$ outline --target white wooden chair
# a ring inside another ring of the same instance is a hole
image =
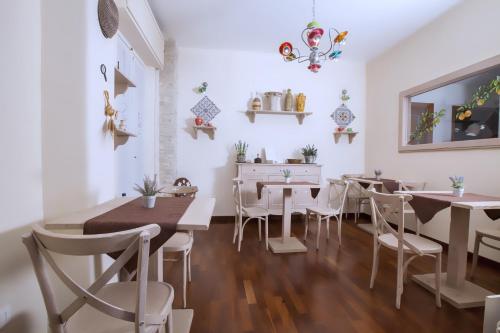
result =
[[[193,238],[191,234],[184,232],[176,232],[163,246],[164,253],[181,253],[182,257],[183,269],[183,307],[186,308],[187,304],[187,299],[186,295],[187,289],[187,281],[191,282],[191,252],[193,244]],[[167,261],[171,261],[171,259],[164,259]],[[173,261],[178,261],[174,259]]]
[[[424,191],[426,186],[426,182],[414,182],[404,181],[398,180],[399,186],[399,191]],[[404,214],[409,215],[413,217],[415,222],[415,231],[417,235],[420,235],[420,222],[417,216],[416,215],[414,210],[409,203],[406,203],[404,207]]]
[[[474,274],[477,264],[479,254],[479,250],[480,244],[500,251],[500,247],[488,243],[483,240],[484,238],[495,241],[500,241],[500,230],[490,229],[477,229],[476,234],[474,248],[472,265],[470,274],[470,278],[472,278]]]
[[[265,240],[266,250],[268,250],[268,218],[269,214],[268,210],[263,208],[257,207],[244,207],[242,204],[241,185],[243,184],[243,181],[239,179],[233,179],[233,192],[236,211],[235,218],[234,232],[233,239],[233,243],[237,242],[236,241],[236,237],[238,236],[238,252],[240,251],[243,238],[243,234],[244,228],[249,221],[253,219],[256,219],[258,223],[259,241],[261,241],[261,222],[263,221],[265,225]],[[246,219],[243,221],[244,217]]]
[[[500,333],[500,295],[492,295],[486,297],[485,302],[484,316],[483,329],[483,333]]]
[[[310,207],[306,208],[305,230],[304,235],[304,240],[308,239],[307,238],[310,215],[316,215],[317,221],[316,249],[319,250],[319,244],[322,220],[326,222],[327,235],[326,237],[329,241],[330,227],[330,220],[333,216],[337,220],[339,245],[341,245],[341,238],[342,216],[346,198],[349,187],[349,182],[345,180],[333,179],[329,179],[328,196],[328,200],[327,207]]]
[[[430,240],[414,234],[404,232],[404,217],[403,210],[405,203],[412,199],[411,195],[397,194],[385,194],[370,190],[370,199],[372,214],[372,221],[374,229],[373,237],[374,241],[373,246],[373,263],[370,284],[370,289],[373,289],[375,280],[377,274],[379,261],[379,252],[381,245],[397,252],[397,277],[396,300],[396,308],[400,308],[401,300],[401,296],[403,292],[403,281],[407,274],[408,265],[417,257],[428,256],[435,258],[436,290],[435,295],[437,307],[441,307],[440,287],[441,281],[441,268],[442,246],[439,244]],[[387,220],[397,224],[398,229],[394,230]],[[411,256],[405,260],[405,254]]]
[[[351,202],[354,202],[354,212],[355,222],[357,222],[361,212],[362,205],[369,205],[370,201],[369,202],[369,197],[367,193],[373,186],[373,185],[368,186],[366,189],[357,182],[351,182],[349,190],[347,194],[347,207],[352,207]],[[363,178],[365,174],[344,174],[341,178],[345,180],[351,178]]]
[[[162,331],[167,322],[168,333],[172,333],[173,328],[172,315],[172,304],[175,290],[167,283],[147,281],[150,240],[159,234],[161,228],[157,225],[153,224],[147,226],[116,233],[89,235],[69,235],[53,233],[36,224],[32,232],[23,236],[23,241],[29,252],[42,293],[47,311],[50,330],[54,333],[90,332],[94,333],[125,332],[141,333]],[[101,276],[87,288],[78,284],[57,265],[50,252],[71,256],[86,256],[117,252],[124,251]],[[46,271],[47,263],[63,283],[76,295],[76,299],[63,310],[57,308],[51,282]],[[136,281],[107,283],[137,252],[138,257]]]

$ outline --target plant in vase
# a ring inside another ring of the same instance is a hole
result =
[[[288,169],[284,169],[283,171],[282,169],[282,173],[285,179],[285,183],[290,183],[291,181],[291,171]]]
[[[237,157],[237,162],[240,163],[244,163],[246,160],[246,153],[248,148],[248,144],[246,142],[239,140],[238,143],[235,144],[235,148]]]
[[[307,147],[302,148],[302,153],[304,157],[305,161],[305,163],[311,164],[314,163],[317,157],[317,152],[318,154],[317,148],[313,145],[309,145],[309,144],[305,146]]]
[[[464,177],[462,176],[454,176],[448,178],[452,181],[453,194],[458,197],[462,197],[464,193]]]
[[[153,179],[146,175],[143,180],[143,188],[137,184],[135,184],[134,190],[142,194],[143,198],[143,207],[148,208],[154,208],[156,199],[156,195],[162,192],[163,188],[158,188],[157,178],[156,174]]]
[[[374,172],[376,180],[380,180],[382,173],[383,172],[379,169],[375,169]]]

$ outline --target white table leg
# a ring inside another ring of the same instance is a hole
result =
[[[466,280],[467,259],[469,228],[470,210],[465,208],[451,207],[451,214],[447,269],[447,273],[442,274],[441,289],[442,298],[457,308],[467,308],[484,306],[486,296],[492,295],[492,292]],[[435,289],[435,282],[434,273],[414,276],[414,280],[425,288],[433,292]]]
[[[149,265],[148,278],[150,281],[154,281],[163,282],[163,249],[161,246],[155,253],[150,256],[149,261]]]
[[[274,253],[285,253],[306,252],[307,248],[295,237],[291,237],[291,217],[292,195],[292,188],[283,188],[283,200],[282,223],[282,237],[278,238],[269,238],[269,245],[271,249]]]

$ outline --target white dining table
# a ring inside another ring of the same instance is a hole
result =
[[[118,207],[138,198],[139,197],[119,197],[87,209],[53,219],[44,221],[45,228],[59,232],[78,233],[83,233],[83,229],[85,222]],[[197,231],[208,230],[215,205],[215,198],[207,198],[195,197],[177,224],[177,230],[190,232]],[[174,333],[189,333],[194,313],[194,309],[173,309]],[[163,249],[161,248],[150,256],[148,276],[150,280],[159,281],[163,281]],[[94,256],[95,275],[100,276],[103,270],[102,263],[103,261],[101,256]]]
[[[289,183],[284,183],[273,182],[269,183],[263,182],[263,188],[272,189],[278,189],[282,190],[283,194],[282,217],[282,237],[269,238],[269,245],[273,253],[287,253],[306,252],[307,250],[306,246],[297,238],[291,235],[291,218],[292,196],[293,190],[298,189],[320,189],[320,184],[308,183],[310,184],[304,184],[307,182]]]
[[[447,267],[447,272],[442,274],[441,289],[441,294],[444,300],[458,308],[467,308],[484,306],[486,297],[494,294],[493,292],[481,287],[473,282],[466,280],[468,245],[470,217],[471,211],[477,211],[489,209],[500,209],[500,201],[480,201],[476,202],[451,202],[451,212]],[[413,280],[431,292],[435,292],[435,277],[434,273],[426,274],[414,275]],[[398,191],[394,193],[417,194],[451,194],[451,191]]]

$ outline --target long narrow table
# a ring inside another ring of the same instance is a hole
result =
[[[82,232],[85,222],[109,211],[119,207],[133,200],[137,199],[137,197],[120,197],[82,211],[77,212],[55,219],[44,221],[45,228],[65,232]],[[177,224],[177,230],[188,231],[208,230],[215,205],[215,198],[204,198],[196,197],[189,206]],[[190,329],[194,313],[193,309],[173,309],[174,333],[188,333]],[[149,279],[157,281],[163,281],[163,250],[161,248],[150,257],[149,268]],[[102,257],[95,258],[96,263],[96,275],[102,274]]]
[[[483,306],[487,296],[491,295],[494,293],[466,280],[467,259],[470,217],[470,212],[480,210],[496,210],[500,209],[500,201],[459,201],[461,199],[457,197],[457,201],[450,203],[451,213],[447,267],[447,272],[442,274],[441,289],[442,298],[457,308],[466,308]],[[430,291],[435,292],[435,276],[433,272],[432,274],[413,275],[414,281]],[[448,197],[452,195],[450,191],[399,191],[395,193],[411,194],[415,198],[419,196],[443,196]],[[418,210],[413,206],[418,217]]]

